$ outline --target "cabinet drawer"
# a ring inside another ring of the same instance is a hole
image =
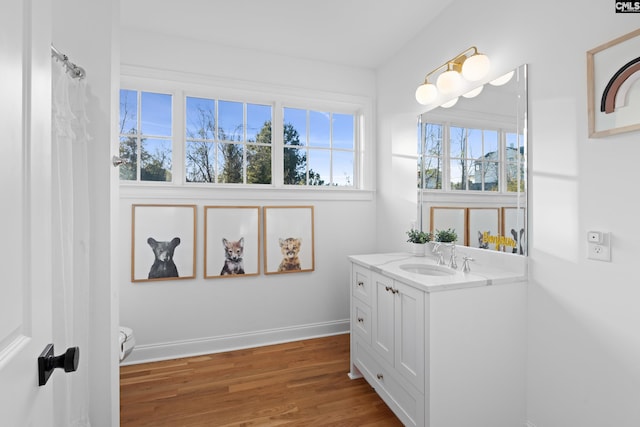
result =
[[[371,274],[369,270],[357,264],[352,264],[352,295],[370,306],[372,298],[371,281]]]
[[[356,339],[355,342],[355,364],[369,383],[404,424],[410,426],[424,426],[425,406],[425,396],[410,386],[405,388],[395,375],[392,368],[387,367],[387,364],[377,359],[371,351],[370,347]]]
[[[353,317],[351,321],[352,330],[362,338],[367,344],[371,344],[371,308],[357,299],[353,299],[352,313]]]

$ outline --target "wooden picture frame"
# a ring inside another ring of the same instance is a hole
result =
[[[640,130],[640,73],[640,28],[601,45],[587,52],[588,112],[588,129],[589,137],[595,138],[608,136],[625,132]]]
[[[485,208],[468,208],[467,218],[468,224],[467,246],[484,249],[492,249],[499,250],[501,245],[497,242],[501,231],[500,208],[495,208],[487,207]]]
[[[229,278],[260,275],[260,206],[204,206],[204,278]]]
[[[189,279],[195,278],[196,264],[195,258],[196,250],[196,205],[147,204],[132,204],[131,258],[131,282]]]
[[[502,207],[502,235],[513,240],[514,246],[506,246],[502,249],[506,252],[509,252],[524,255],[527,253],[527,239],[526,216],[526,209],[523,207]]]
[[[314,206],[264,206],[263,210],[264,256],[264,268],[265,274],[272,274],[293,273],[314,271],[315,267],[314,252]]]
[[[430,230],[433,234],[435,240],[435,235],[438,230],[454,229],[456,231],[458,238],[457,244],[462,245],[467,245],[466,237],[467,235],[467,208],[463,207],[430,207]]]

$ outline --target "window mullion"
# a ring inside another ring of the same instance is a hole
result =
[[[282,103],[280,101],[276,101],[273,105],[272,136],[271,146],[272,152],[272,186],[281,187],[284,185],[284,112]]]
[[[142,105],[142,91],[136,91],[137,101],[137,133],[136,137],[137,141],[136,154],[137,165],[136,170],[136,181],[139,182],[141,181],[141,172],[142,164],[141,166],[142,138]]]
[[[186,113],[184,92],[180,90],[176,90],[173,95],[172,132],[172,178],[173,184],[183,184],[186,180],[185,164],[186,160],[186,121],[185,117]]]
[[[498,164],[499,182],[499,193],[506,193],[508,189],[507,186],[507,168],[508,160],[506,144],[506,133],[504,129],[500,129],[498,143],[499,143],[498,150],[498,158],[499,166]]]
[[[442,143],[443,147],[442,151],[443,171],[443,180],[442,187],[443,191],[451,191],[451,166],[450,131],[451,123],[446,123],[443,129],[443,139]]]

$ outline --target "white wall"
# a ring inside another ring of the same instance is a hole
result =
[[[156,187],[139,190],[122,187],[119,210],[120,229],[117,234],[120,269],[118,275],[120,295],[120,323],[134,329],[138,345],[126,363],[217,351],[348,331],[349,307],[347,255],[370,252],[375,248],[375,192],[362,190],[348,197],[344,192],[229,189],[181,189]],[[140,74],[153,74],[156,78],[185,79],[203,85],[225,85],[247,89],[334,98],[355,97],[369,104],[369,120],[373,123],[375,76],[372,70],[357,69],[205,44],[193,41],[123,30],[121,60],[124,69]],[[315,209],[315,271],[293,274],[203,279],[203,209],[204,205],[259,206],[282,205],[313,205]],[[131,241],[131,205],[135,203],[176,203],[197,205],[197,226],[196,279],[188,280],[132,283],[130,279]],[[372,161],[375,148],[373,134],[366,145]]]
[[[601,426],[634,427],[640,424],[640,340],[638,336],[640,287],[635,279],[640,251],[637,241],[637,205],[634,188],[636,160],[640,155],[637,132],[600,139],[587,138],[586,51],[638,28],[637,15],[614,14],[614,2],[552,1],[524,2],[457,0],[378,72],[378,250],[400,249],[413,194],[414,163],[402,157],[415,150],[415,116],[421,109],[414,99],[414,90],[428,72],[472,44],[490,56],[495,76],[520,64],[529,63],[529,111],[531,212],[528,358],[528,419],[538,427]],[[597,229],[612,232],[613,256],[611,264],[586,260],[586,230]]]
[[[117,290],[111,287],[112,274],[110,234],[111,224],[111,194],[110,183],[112,171],[110,164],[112,135],[112,109],[116,106],[113,95],[118,86],[113,81],[119,77],[118,44],[112,42],[117,36],[116,26],[119,19],[119,2],[85,2],[81,0],[53,0],[53,9],[51,42],[63,53],[67,54],[71,61],[86,69],[87,94],[89,98],[87,115],[89,120],[88,131],[92,138],[88,145],[88,167],[91,172],[89,184],[90,199],[90,284],[90,302],[91,322],[89,326],[89,348],[80,348],[80,369],[89,369],[90,418],[93,427],[117,425],[119,418],[119,380],[117,344]]]

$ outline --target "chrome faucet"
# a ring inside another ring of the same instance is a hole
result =
[[[473,258],[465,256],[464,258],[463,256],[463,267],[462,271],[465,273],[467,273],[471,271],[469,262],[474,260]]]
[[[441,243],[437,242],[434,242],[432,252],[433,253],[438,257],[437,264],[440,265],[445,265],[444,257],[443,253],[440,249]]]
[[[456,256],[455,245],[456,244],[452,242],[451,245],[451,254],[449,263],[449,267],[453,269],[457,269]]]

